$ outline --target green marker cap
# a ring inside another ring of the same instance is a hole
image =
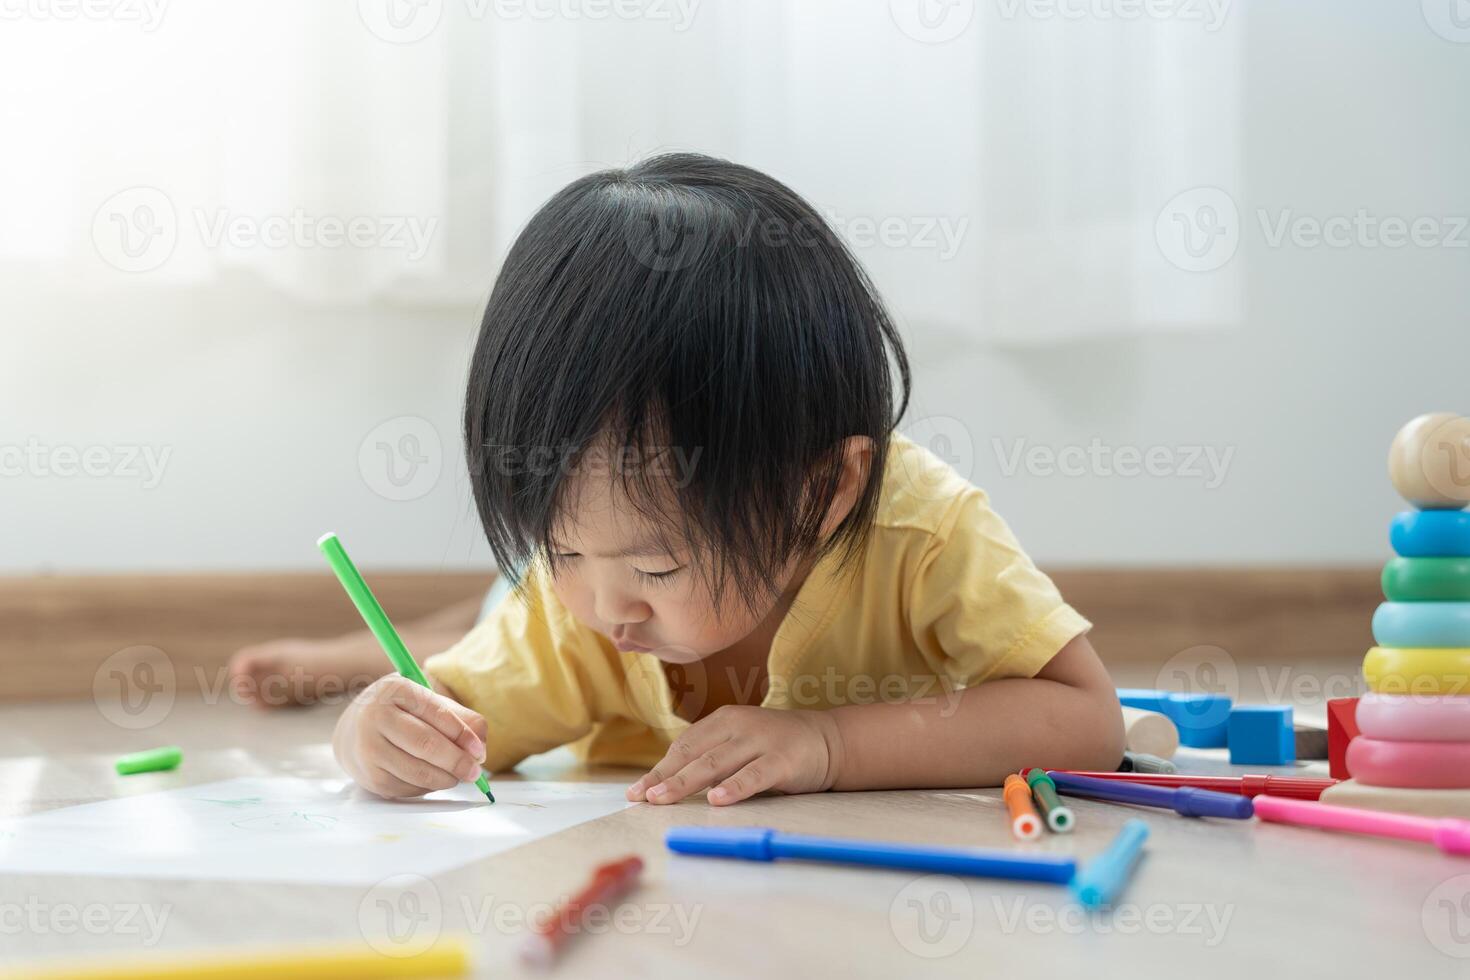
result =
[[[1074,821],[1072,811],[1060,801],[1055,784],[1044,770],[1034,767],[1025,773],[1026,780],[1031,789],[1038,808],[1044,816],[1048,827],[1054,832],[1066,832],[1070,830]]]
[[[182,749],[177,746],[166,746],[133,753],[119,758],[114,765],[119,775],[127,775],[147,772],[171,770],[179,766],[182,760]]]

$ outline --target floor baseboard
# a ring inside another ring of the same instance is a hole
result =
[[[180,692],[208,685],[235,649],[276,636],[323,637],[362,627],[334,578],[328,573],[233,573],[185,575],[48,576],[0,578],[0,664],[0,701],[90,697],[100,672],[115,653],[135,647],[155,648],[166,654]],[[1050,570],[1063,595],[1096,625],[1091,638],[1107,664],[1162,665],[1196,647],[1213,646],[1242,661],[1289,664],[1358,659],[1371,643],[1370,618],[1380,597],[1377,568],[1270,568],[1139,568]],[[404,623],[483,592],[492,578],[488,573],[370,572],[372,587],[395,622]]]

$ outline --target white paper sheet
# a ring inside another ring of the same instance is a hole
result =
[[[629,807],[622,783],[502,782],[493,785],[497,801],[493,806],[469,784],[414,800],[387,801],[366,793],[345,780],[313,780],[284,777],[247,777],[65,808],[0,823],[0,872],[363,885],[405,872],[430,876]]]

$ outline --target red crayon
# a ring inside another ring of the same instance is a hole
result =
[[[1265,794],[1293,799],[1318,800],[1323,792],[1340,781],[1336,779],[1315,777],[1290,777],[1266,775],[1218,776],[1175,774],[1101,772],[1054,770],[1059,772],[1088,777],[1174,788],[1188,787],[1253,797]]]
[[[571,936],[580,930],[585,910],[598,906],[608,909],[618,899],[636,886],[643,867],[643,861],[635,855],[603,865],[595,871],[589,884],[579,893],[557,908],[547,920],[535,926],[522,948],[522,958],[531,963],[542,966],[548,965]]]

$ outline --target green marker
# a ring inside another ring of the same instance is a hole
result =
[[[1055,784],[1043,769],[1033,767],[1024,775],[1031,788],[1036,802],[1051,830],[1058,833],[1070,832],[1073,828],[1074,818],[1072,811],[1060,801]]]
[[[316,543],[370,630],[376,638],[399,674],[427,689],[432,686],[406,647],[377,600],[346,553],[335,533],[327,532]],[[493,804],[495,800],[483,771],[475,784]]]
[[[115,764],[116,772],[120,775],[128,775],[148,772],[172,770],[182,762],[182,749],[177,746],[166,746],[129,754],[118,759]]]

